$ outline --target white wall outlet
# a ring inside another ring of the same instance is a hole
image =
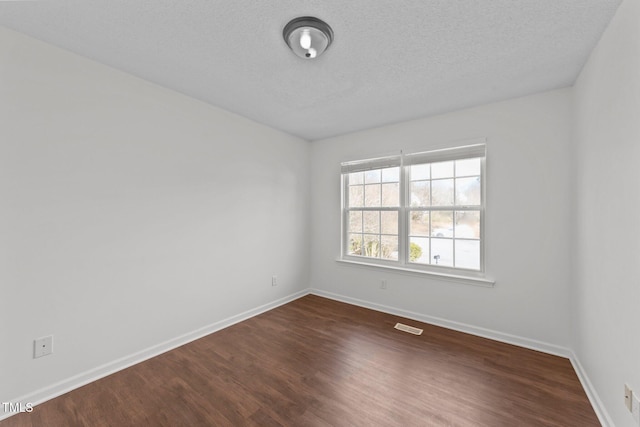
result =
[[[278,282],[277,284],[277,276],[273,275],[275,276],[272,276],[272,286],[277,286]]]
[[[37,358],[48,355],[52,353],[52,348],[53,336],[49,336],[40,338],[34,340],[34,358]]]
[[[629,386],[626,384],[623,386],[625,387],[624,392],[624,402],[626,407],[630,412],[632,409],[632,391]]]
[[[387,289],[387,280],[383,279],[380,282],[380,289]]]
[[[632,409],[631,408],[632,415],[638,426],[640,426],[640,397],[637,393],[632,393],[631,399]]]

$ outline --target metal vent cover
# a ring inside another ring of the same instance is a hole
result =
[[[423,329],[421,329],[407,325],[400,323],[395,323],[397,324],[393,327],[396,329],[409,333],[416,335],[420,335],[423,333]]]

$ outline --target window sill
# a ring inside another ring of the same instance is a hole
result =
[[[391,270],[403,274],[423,276],[428,276],[439,279],[465,284],[491,288],[495,286],[495,281],[489,279],[478,277],[459,275],[434,272],[408,268],[377,264],[337,258],[336,262],[357,267],[371,268],[369,267],[385,270]]]

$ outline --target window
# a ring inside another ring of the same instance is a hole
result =
[[[342,220],[342,259],[360,261],[409,269],[446,273],[478,273],[483,271],[484,170],[485,158],[485,144],[476,144],[462,147],[351,162],[342,164],[343,199]]]

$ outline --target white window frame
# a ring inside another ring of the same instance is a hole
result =
[[[435,150],[347,162],[341,164],[341,254],[338,261],[365,266],[378,267],[412,273],[423,273],[436,275],[445,278],[467,280],[476,284],[492,286],[494,282],[485,278],[485,247],[486,239],[484,231],[486,204],[486,141],[482,139],[467,145]],[[463,210],[479,211],[480,223],[479,237],[480,253],[480,269],[474,269],[409,262],[409,227],[411,207],[409,202],[409,172],[411,165],[466,159],[480,158],[481,205],[468,206],[456,205],[446,207],[432,207],[417,209],[432,212],[438,210],[452,211]],[[377,169],[400,166],[399,186],[400,190],[399,207],[357,207],[352,209],[362,211],[370,210],[377,211],[398,211],[398,261],[348,254],[349,238],[348,234],[349,214],[348,200],[349,194],[349,173]]]

